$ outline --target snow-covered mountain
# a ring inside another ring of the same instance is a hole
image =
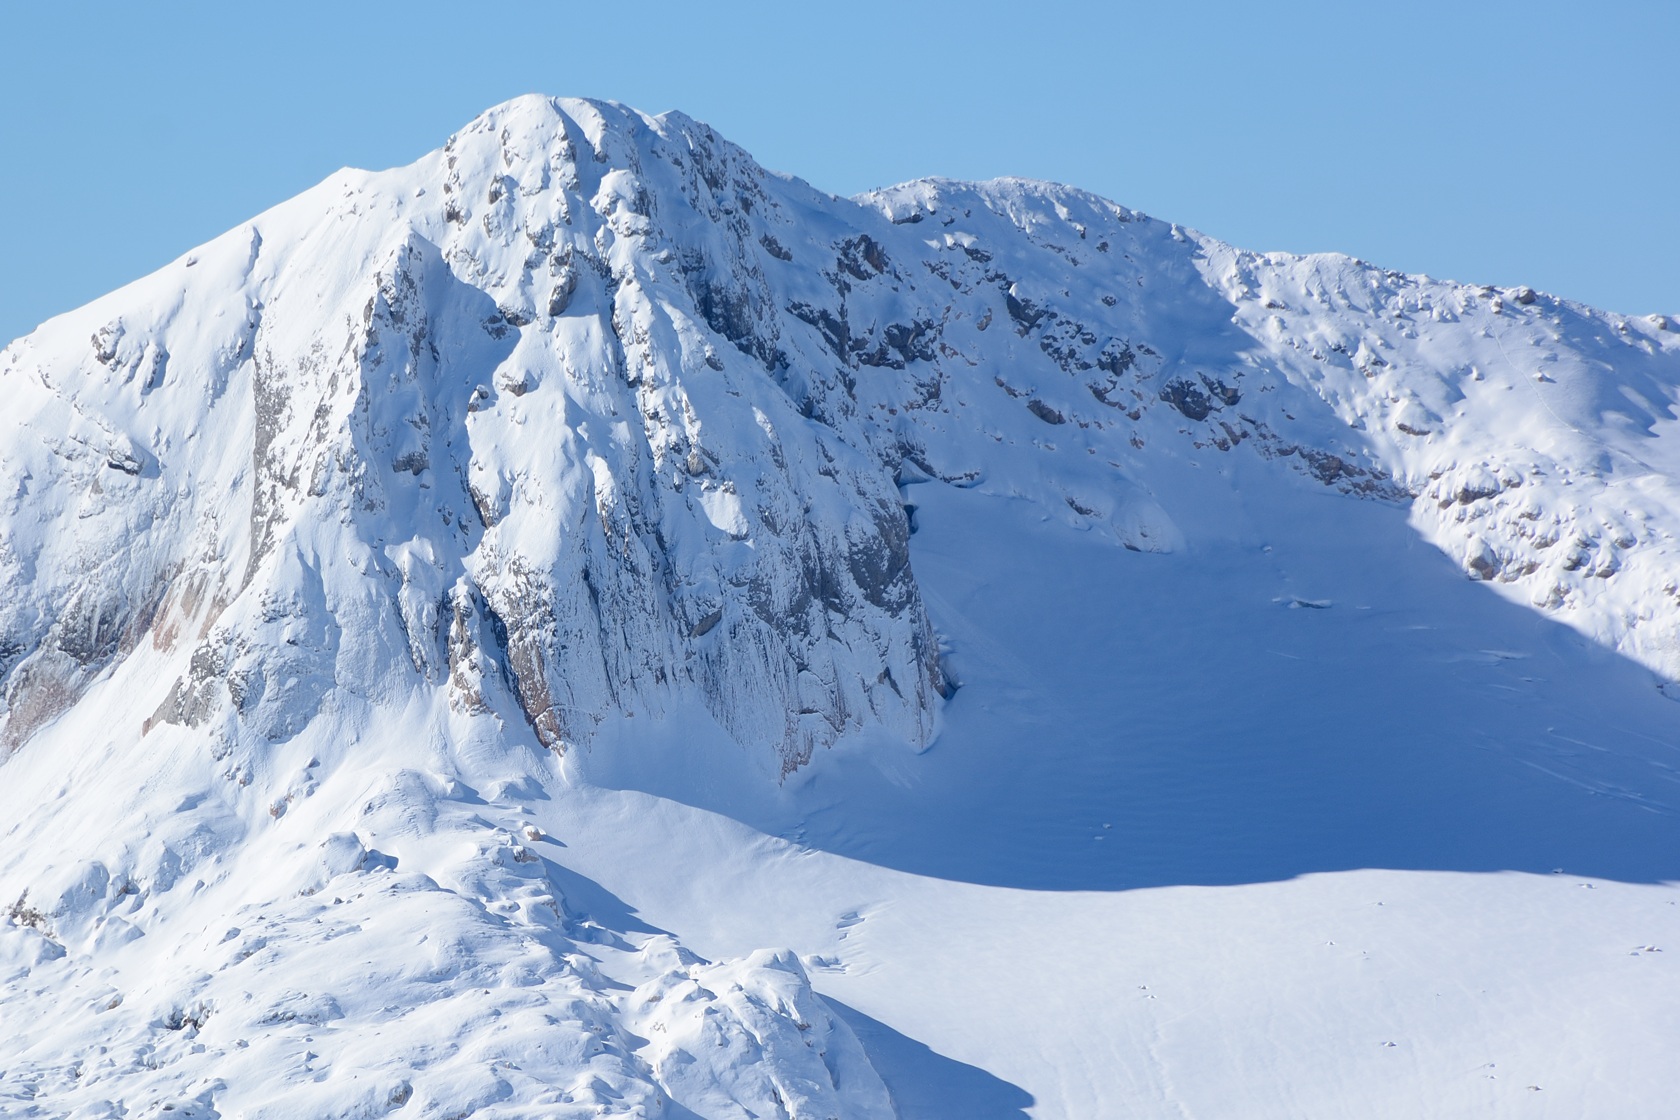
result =
[[[999,801],[992,878],[938,833],[985,771],[1150,739],[1139,680],[1183,710],[1315,690],[1356,695],[1364,672],[1419,684],[1411,699],[1528,767],[1553,772],[1506,710],[1398,625],[1360,647],[1372,660],[1250,678],[1290,607],[1338,607],[1351,592],[1483,620],[1471,661],[1505,664],[1521,640],[1566,652],[1534,721],[1585,720],[1612,684],[1621,702],[1603,762],[1561,777],[1649,816],[1650,861],[1582,870],[1637,882],[1673,878],[1674,708],[1657,691],[1680,677],[1680,323],[1604,313],[1537,293],[1434,282],[1339,257],[1248,253],[1070,188],[1033,182],[914,182],[845,201],[767,171],[701,123],[602,103],[526,97],[491,110],[413,166],[342,173],[123,290],[52,321],[0,353],[0,720],[4,1019],[0,1100],[16,1116],[847,1116],[1189,1114],[1188,1089],[1159,1089],[1128,1060],[1194,1082],[1197,1060],[1164,1056],[1160,1039],[1076,1075],[1040,1061],[1032,1088],[901,1067],[916,1038],[986,1058],[1008,1021],[939,1013],[938,985],[847,988],[914,949],[849,959],[872,910],[829,907],[829,888],[908,911],[954,882],[1003,890],[1051,938],[1086,923],[1016,887],[1186,886],[1136,838],[1118,871],[1041,839],[1070,773],[1018,779]],[[1519,843],[1464,867],[1361,857],[1234,872],[1246,891],[1311,870],[1525,871],[1555,849]],[[1316,1096],[1225,1098],[1208,1115],[1381,1113],[1355,1079]],[[1366,734],[1292,708],[1252,745]],[[1078,1005],[1118,999],[1087,973],[1046,987]],[[995,914],[901,942],[914,947],[1011,923]],[[1531,904],[1453,903],[1490,929]],[[1442,1087],[1416,1057],[1381,1084]],[[1193,710],[1159,741],[1208,742]],[[1079,794],[1125,796],[1114,772]],[[1019,733],[990,751],[983,724]],[[1228,597],[1251,584],[1264,616]]]

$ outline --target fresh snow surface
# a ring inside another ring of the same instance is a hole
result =
[[[842,201],[765,170],[701,123],[605,103],[528,97],[489,110],[433,155],[389,173],[346,171],[149,276],[0,350],[0,1115],[10,1118],[667,1117],[671,1118],[1668,1117],[1680,1095],[1680,551],[1680,323],[1389,272],[1340,256],[1255,255],[1060,185],[921,181]]]

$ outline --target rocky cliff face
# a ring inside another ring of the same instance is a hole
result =
[[[944,678],[907,558],[908,527],[889,464],[780,387],[793,374],[764,278],[751,208],[777,213],[772,179],[707,130],[686,121],[656,126],[624,111],[530,100],[490,113],[421,165],[377,177],[349,174],[212,245],[76,326],[64,322],[8,351],[6,377],[35,407],[18,415],[9,456],[15,520],[39,525],[8,537],[12,606],[5,738],[13,749],[75,700],[86,681],[146,640],[182,668],[151,719],[277,740],[296,733],[335,687],[387,700],[406,689],[438,687],[460,712],[515,712],[543,745],[560,752],[586,742],[608,712],[660,712],[674,700],[696,696],[733,735],[792,770],[843,733],[880,725],[913,745],[926,743]]]

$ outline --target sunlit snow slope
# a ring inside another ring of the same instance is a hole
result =
[[[938,1117],[1664,1115],[1680,1086],[1669,1051],[1680,1034],[1680,755],[1673,681],[1680,678],[1680,324],[1387,272],[1347,258],[1250,254],[1064,186],[927,180],[841,201],[774,173],[688,117],[532,96],[495,108],[409,168],[339,176],[0,352],[0,902],[0,1115],[53,1117]]]

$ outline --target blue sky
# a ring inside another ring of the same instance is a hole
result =
[[[1680,310],[1680,2],[1496,3],[1013,3],[679,4],[551,3],[123,4],[8,5],[0,29],[0,339],[138,276],[347,164],[379,168],[415,159],[491,103],[528,91],[612,98],[655,112],[676,107],[707,121],[769,165],[841,195],[925,174],[975,178],[1012,174],[1066,181],[1252,249],[1341,250],[1390,267],[1481,283],[1524,284],[1631,313]]]

